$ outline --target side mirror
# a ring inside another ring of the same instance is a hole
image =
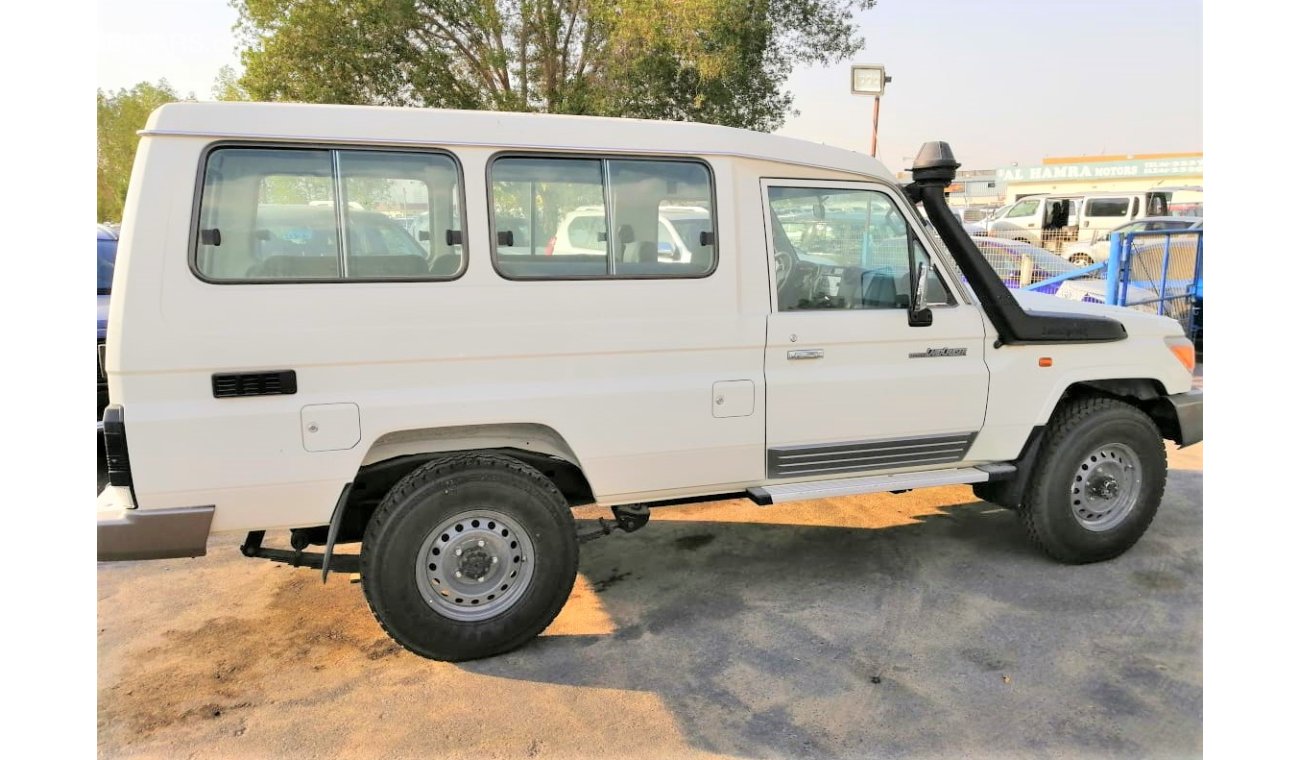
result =
[[[928,305],[928,281],[930,272],[928,262],[922,261],[916,265],[911,302],[909,306],[908,321],[910,327],[923,327],[930,326],[933,321],[933,315]]]

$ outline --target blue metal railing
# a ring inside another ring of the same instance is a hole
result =
[[[1020,289],[1031,291],[1043,289],[1049,286],[1059,284],[1068,280],[1089,276],[1093,273],[1107,267],[1107,262],[1096,263],[1064,274],[1024,286]]]
[[[1058,292],[1065,281],[1097,277],[1100,271],[1105,270],[1105,286],[1096,290],[1083,289],[1097,294],[1084,296],[1108,304],[1132,307],[1176,318],[1190,335],[1200,332],[1199,320],[1196,314],[1203,297],[1203,230],[1164,230],[1110,234],[1110,255],[1107,260],[1037,282],[1021,285],[1008,281],[1009,286],[1031,291]]]
[[[1132,232],[1124,234],[1112,233],[1110,241],[1110,255],[1106,262],[1107,272],[1106,303],[1133,306],[1155,303],[1159,314],[1165,314],[1169,301],[1199,299],[1203,293],[1203,230],[1168,230],[1158,231]],[[1150,262],[1137,257],[1148,257],[1156,251],[1160,253],[1158,278],[1151,270]],[[1192,237],[1196,238],[1194,253],[1187,250],[1187,245],[1180,246],[1181,250],[1174,250],[1174,237],[1187,241]],[[1134,241],[1141,238],[1162,238],[1162,243],[1152,246],[1140,246],[1135,250]],[[1155,292],[1155,298],[1142,296],[1135,300],[1131,297],[1130,286]],[[1175,276],[1171,278],[1171,265],[1178,264]]]

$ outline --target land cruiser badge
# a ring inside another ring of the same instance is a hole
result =
[[[967,348],[946,348],[930,348],[923,352],[919,352],[909,353],[909,358],[927,358],[950,357],[959,357],[967,355]]]

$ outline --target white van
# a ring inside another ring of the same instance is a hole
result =
[[[1173,319],[1007,289],[943,203],[958,164],[943,143],[928,144],[913,164],[914,183],[901,188],[881,163],[858,153],[766,134],[698,124],[528,114],[256,103],[178,103],[155,110],[142,134],[129,190],[113,288],[106,357],[110,403],[102,418],[109,484],[98,497],[99,560],[203,556],[212,533],[244,534],[243,554],[301,566],[359,572],[368,604],[387,632],[420,656],[459,661],[520,647],[546,627],[571,595],[581,541],[645,525],[653,509],[691,500],[744,497],[762,505],[969,482],[981,498],[1017,511],[1031,541],[1062,562],[1081,563],[1116,557],[1138,541],[1159,505],[1166,477],[1165,438],[1185,445],[1201,440],[1201,396],[1192,390],[1193,348]],[[549,256],[532,245],[556,235],[563,220],[594,204],[618,236],[584,254]],[[658,257],[662,220],[686,206],[698,234],[680,235],[690,257]],[[578,528],[570,507],[597,502],[611,506],[612,520]],[[384,214],[423,215],[416,230]],[[942,245],[917,214],[924,203]]]
[[[655,246],[643,245],[633,254],[639,257],[652,257],[657,260],[689,262],[693,256],[708,254],[700,242],[702,234],[707,235],[712,226],[708,209],[701,206],[664,206],[659,209],[657,242]],[[603,254],[608,238],[604,208],[597,205],[579,207],[566,215],[554,237],[550,239],[545,249],[545,255],[562,255]],[[631,245],[630,228],[625,225],[620,228],[618,240],[625,245]]]
[[[1022,197],[1000,210],[988,223],[989,236],[1017,240],[1058,252],[1066,243],[1079,242],[1088,244],[1107,235],[1116,227],[1133,219],[1167,215],[1172,192],[1152,189],[1145,192],[1115,193],[1043,194]]]

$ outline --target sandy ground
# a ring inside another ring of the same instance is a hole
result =
[[[213,758],[351,757],[610,757],[1187,756],[1201,753],[1202,531],[1201,445],[1170,453],[1170,481],[1162,508],[1143,541],[1117,561],[1081,567],[1059,566],[1034,551],[1011,513],[977,501],[965,486],[759,508],[744,501],[664,508],[637,534],[611,536],[583,546],[579,582],[568,605],[544,636],[512,654],[462,665],[428,662],[399,649],[371,618],[355,576],[336,575],[322,586],[319,573],[241,557],[236,536],[215,538],[203,559],[99,565],[99,749],[103,757]],[[605,510],[584,507],[578,517],[595,517]]]

